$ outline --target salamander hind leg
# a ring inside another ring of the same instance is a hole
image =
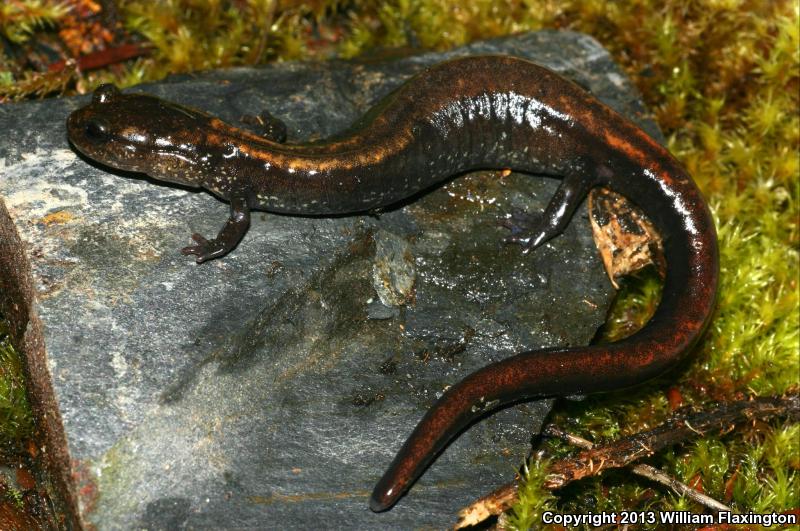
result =
[[[235,248],[241,240],[249,227],[250,221],[250,212],[245,199],[234,196],[231,200],[231,211],[230,216],[216,238],[209,240],[197,233],[192,234],[192,238],[196,243],[181,249],[181,253],[185,255],[196,255],[196,263],[200,263],[223,256]]]
[[[571,173],[564,178],[542,214],[535,214],[519,212],[513,213],[510,219],[502,220],[501,225],[511,230],[511,235],[505,238],[505,242],[520,244],[526,252],[539,246],[562,233],[568,224],[577,208],[596,182],[593,178],[585,174]]]

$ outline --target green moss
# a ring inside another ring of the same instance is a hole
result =
[[[16,444],[31,436],[33,432],[33,423],[31,410],[27,401],[21,362],[18,355],[11,346],[6,331],[0,328],[0,445]]]
[[[508,528],[523,530],[532,529],[542,521],[542,512],[555,510],[555,497],[548,491],[541,486],[547,475],[548,460],[532,460],[525,469],[525,474],[519,485],[518,495],[520,501],[507,514],[505,524]]]
[[[617,294],[610,310],[605,324],[598,334],[598,340],[604,342],[613,342],[629,336],[643,326],[656,310],[661,294],[662,281],[655,267],[648,267],[635,275],[624,279]]]
[[[56,24],[68,13],[69,7],[64,3],[35,0],[4,2],[0,5],[0,33],[9,40],[15,43],[20,44],[29,40],[36,30]]]
[[[272,2],[249,1],[236,8],[232,3],[210,0],[195,0],[186,2],[170,1],[157,3],[131,0],[120,3],[120,9],[128,29],[144,36],[155,48],[151,71],[160,76],[170,73],[195,71],[244,64],[253,64],[270,57],[271,48],[277,40],[271,27],[275,22],[275,10]]]

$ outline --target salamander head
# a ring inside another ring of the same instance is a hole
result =
[[[199,134],[209,117],[203,113],[164,101],[152,96],[137,94],[123,94],[112,84],[104,84],[97,88],[90,104],[71,113],[67,120],[68,139],[75,148],[89,158],[116,169],[145,173],[157,179],[198,188],[202,183],[202,173],[198,167],[198,148]]]

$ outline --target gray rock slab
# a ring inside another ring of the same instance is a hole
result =
[[[78,157],[67,144],[64,123],[68,113],[87,101],[81,97],[0,106],[0,198],[1,270],[3,307],[20,348],[26,354],[38,411],[49,438],[53,463],[79,524],[104,529],[398,528],[447,527],[460,507],[513,477],[552,402],[532,402],[509,408],[478,423],[451,445],[393,511],[375,515],[366,507],[370,490],[423,413],[443,390],[477,368],[525,349],[589,342],[604,319],[612,293],[593,244],[584,206],[564,235],[528,255],[500,242],[505,232],[496,221],[515,209],[542,210],[558,183],[548,178],[483,172],[467,175],[377,217],[302,218],[257,213],[243,243],[227,257],[200,266],[178,252],[192,232],[215,235],[229,208],[208,194],[190,192],[97,167]],[[587,35],[548,31],[477,43],[445,53],[429,53],[387,62],[287,63],[182,76],[135,88],[212,112],[232,122],[266,108],[287,122],[290,140],[325,137],[345,128],[375,102],[424,67],[458,55],[494,53],[525,56],[568,76],[658,136],[631,85],[601,46]]]

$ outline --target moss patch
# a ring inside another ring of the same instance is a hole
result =
[[[11,346],[6,331],[0,327],[0,447],[16,446],[33,434],[33,422],[30,407],[27,400],[21,361],[18,355]]]

